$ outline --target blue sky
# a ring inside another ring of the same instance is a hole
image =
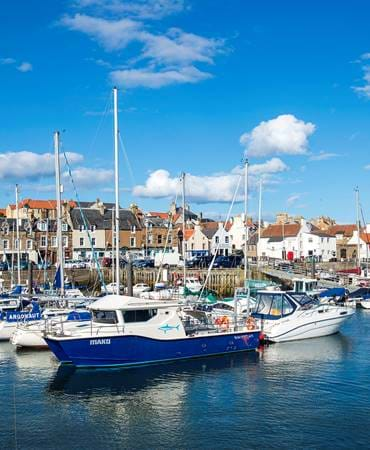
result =
[[[370,158],[370,40],[368,24],[370,5],[365,1],[340,2],[246,1],[190,0],[133,1],[111,0],[70,0],[48,2],[12,0],[3,0],[2,7],[0,52],[0,181],[2,206],[13,201],[14,183],[20,183],[23,197],[54,198],[52,167],[52,134],[55,129],[63,130],[63,147],[68,153],[81,199],[113,200],[113,145],[112,140],[111,88],[116,83],[120,90],[120,129],[132,170],[131,172],[121,152],[121,203],[125,206],[134,201],[146,210],[166,210],[176,193],[179,173],[189,173],[187,190],[192,208],[215,217],[226,212],[240,176],[239,164],[246,150],[251,165],[250,188],[250,211],[257,211],[255,188],[261,176],[264,181],[264,214],[267,218],[282,210],[308,217],[327,214],[341,222],[354,221],[354,187],[358,184],[366,220],[370,221],[370,196],[368,186]],[[66,176],[65,197],[74,197]],[[233,211],[242,211],[242,203],[237,203]]]

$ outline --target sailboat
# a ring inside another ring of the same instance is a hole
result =
[[[260,330],[256,327],[251,327],[246,324],[238,325],[224,322],[211,324],[207,327],[198,327],[192,323],[189,318],[185,319],[178,302],[168,302],[140,299],[120,294],[119,259],[116,263],[116,280],[117,290],[116,294],[106,296],[89,305],[92,315],[90,326],[56,333],[46,333],[45,339],[49,347],[62,364],[68,362],[78,367],[132,366],[184,359],[203,357],[243,351],[255,350],[259,344]],[[116,257],[119,257],[119,223],[118,124],[118,90],[113,88],[114,106],[114,138],[115,172],[116,225]]]

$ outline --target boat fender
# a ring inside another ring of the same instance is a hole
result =
[[[256,323],[255,319],[251,316],[249,316],[246,321],[246,326],[247,330],[254,330],[256,327]]]

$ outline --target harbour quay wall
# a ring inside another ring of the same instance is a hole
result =
[[[209,275],[207,284],[207,288],[215,291],[220,295],[233,295],[235,288],[243,286],[244,282],[244,271],[240,268],[234,268],[232,269],[213,269]],[[101,282],[99,274],[96,269],[65,269],[65,274],[69,281],[77,287],[81,287],[90,293],[99,293],[101,290]],[[153,288],[157,280],[158,274],[158,268],[150,268],[146,269],[133,269],[133,283],[145,283]],[[55,269],[41,270],[33,269],[33,284],[42,285],[46,279],[51,285],[55,276]],[[181,279],[184,271],[180,268],[170,269],[164,269],[158,281],[164,280],[170,284],[176,283],[176,280]],[[187,269],[186,276],[194,276],[202,282],[206,281],[207,273],[207,269]],[[11,285],[11,271],[4,271],[0,276],[3,281],[3,289],[9,289]],[[101,273],[106,284],[112,282],[112,268],[102,268]],[[250,273],[252,278],[266,279],[266,276],[253,268]],[[120,269],[120,282],[126,287],[127,274],[126,269]],[[21,284],[27,284],[29,275],[27,270],[21,270]],[[17,273],[14,271],[13,280],[16,284]]]

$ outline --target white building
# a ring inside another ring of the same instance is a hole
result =
[[[302,218],[301,223],[281,224],[276,224],[268,226],[262,233],[260,241],[257,245],[258,256],[264,258],[291,259],[303,259],[312,257],[316,257],[320,261],[328,261],[332,258],[336,257],[336,238],[321,230]]]
[[[359,241],[360,259],[362,261],[366,260],[365,261],[369,258],[370,258],[370,224],[367,224],[365,229],[362,231],[360,231],[360,235],[358,240],[358,231],[354,229],[352,237],[349,240],[347,244],[348,246],[352,245],[356,248],[355,252],[357,255],[357,246]]]
[[[227,256],[232,254],[232,244],[230,239],[230,235],[228,230],[230,229],[230,224],[226,224],[226,226],[224,229],[224,223],[220,222],[217,229],[213,235],[211,239],[210,251],[212,255],[216,254]]]

